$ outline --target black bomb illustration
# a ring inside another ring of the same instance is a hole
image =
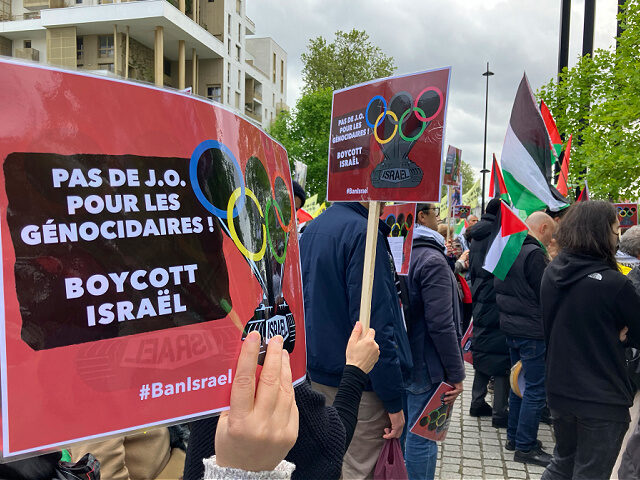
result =
[[[409,153],[440,111],[443,105],[442,95],[436,88],[425,88],[417,97],[414,102],[412,95],[405,91],[395,94],[387,104],[386,100],[380,95],[374,97],[369,101],[365,114],[365,119],[369,127],[373,129],[375,140],[379,145],[384,157],[383,161],[376,166],[371,175],[372,185],[377,188],[409,188],[418,186],[421,182],[424,174],[421,168],[409,158]]]
[[[283,276],[289,235],[296,233],[293,211],[292,197],[285,181],[281,176],[276,176],[272,186],[270,177],[261,159],[255,156],[249,157],[243,173],[238,162],[227,147],[217,141],[205,141],[199,145],[192,155],[190,173],[192,187],[204,207],[219,218],[221,226],[245,258],[262,289],[262,296],[251,317],[242,329],[242,340],[251,331],[256,330],[260,332],[263,342],[259,361],[263,360],[268,339],[280,334],[284,340],[284,348],[291,353],[295,345],[296,333],[294,317],[283,294]],[[232,306],[229,306],[229,314],[233,316]]]

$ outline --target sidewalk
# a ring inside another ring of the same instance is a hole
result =
[[[465,363],[467,377],[464,383],[464,392],[456,401],[448,434],[444,442],[438,445],[438,460],[435,479],[445,480],[470,479],[539,479],[545,468],[534,465],[527,465],[513,461],[513,453],[503,448],[506,441],[506,429],[497,429],[491,426],[491,417],[471,418],[468,413],[471,400],[471,392],[474,369]],[[554,443],[551,426],[541,423],[538,438],[542,442],[544,450],[550,454],[553,452]],[[487,397],[488,403],[492,403],[490,393]]]

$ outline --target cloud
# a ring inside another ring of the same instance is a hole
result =
[[[557,0],[333,0],[247,0],[247,14],[255,21],[257,34],[271,36],[288,52],[288,104],[294,105],[302,87],[300,54],[305,51],[308,40],[321,35],[331,41],[335,31],[355,28],[367,31],[373,43],[395,59],[398,74],[422,71],[450,65],[452,70],[445,141],[462,149],[464,159],[479,171],[482,167],[486,80],[482,75],[488,62],[495,75],[490,78],[487,147],[487,164],[490,165],[491,153],[500,154],[513,99],[524,70],[534,90],[556,77],[561,3]],[[615,18],[617,1],[597,2],[595,48],[612,46],[616,30]],[[574,0],[572,4],[570,64],[574,64],[581,51],[581,43],[584,0]]]

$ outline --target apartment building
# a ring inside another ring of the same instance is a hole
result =
[[[286,109],[287,69],[287,54],[271,37],[255,37],[255,24],[246,16],[244,0],[0,0],[0,54],[68,68],[85,70],[182,89],[190,86],[195,93],[226,105],[266,128],[281,109]]]

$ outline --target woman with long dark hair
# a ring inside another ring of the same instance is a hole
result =
[[[613,204],[602,201],[590,201],[573,205],[562,221],[556,235],[560,253],[547,269],[542,279],[541,294],[547,351],[546,369],[548,404],[552,413],[556,444],[552,460],[541,479],[609,479],[630,420],[629,409],[633,401],[633,389],[625,369],[624,341],[640,347],[640,299],[631,282],[618,271],[615,256],[619,232],[619,224]]]

